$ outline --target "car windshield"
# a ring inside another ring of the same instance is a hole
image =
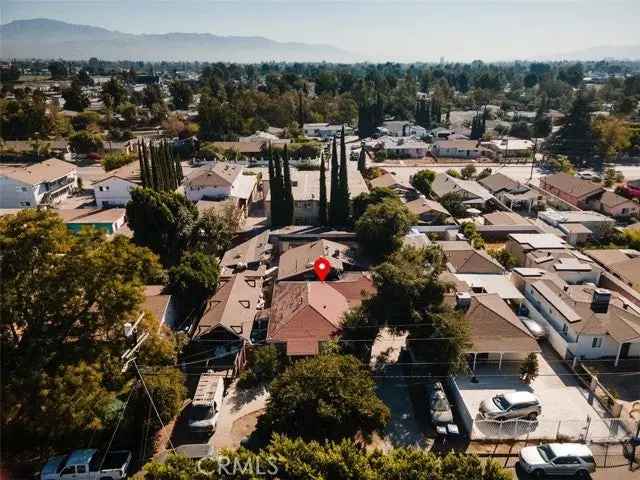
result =
[[[595,464],[595,460],[594,460],[593,456],[582,456],[580,457],[584,462],[588,463]]]
[[[543,445],[538,447],[538,451],[542,458],[547,462],[551,461],[555,456],[549,445]]]
[[[198,421],[205,420],[211,417],[212,408],[209,406],[193,406],[191,410],[190,417],[192,421]]]
[[[436,411],[447,411],[449,410],[449,406],[448,402],[445,398],[439,397],[437,397],[432,404],[433,409]]]
[[[505,397],[501,395],[499,395],[495,397],[494,396],[493,400],[496,406],[502,410],[504,411],[508,410],[511,406],[511,404],[507,401]]]

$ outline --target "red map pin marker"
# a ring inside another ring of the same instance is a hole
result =
[[[318,257],[314,263],[314,271],[316,275],[320,281],[324,281],[326,277],[327,277],[331,270],[331,264],[326,258],[322,257]]]

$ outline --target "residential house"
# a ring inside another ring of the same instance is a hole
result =
[[[211,142],[211,145],[224,154],[228,152],[232,152],[237,155],[238,158],[246,160],[253,159],[259,159],[263,157],[265,145],[269,140],[266,139],[262,140],[255,140],[245,141],[247,140],[225,142],[221,141],[217,142]]]
[[[591,258],[577,250],[549,250],[542,249],[529,252],[526,256],[524,264],[524,268],[538,269],[553,273],[569,284],[578,284],[591,283],[594,285],[599,285],[602,272],[602,268]]]
[[[217,162],[194,170],[186,179],[184,183],[185,195],[191,201],[196,202],[203,199],[208,200],[218,200],[230,198],[236,201],[238,207],[246,212],[253,199],[256,190],[257,180],[256,175],[244,175],[242,165],[228,162]]]
[[[599,199],[595,203],[594,208],[610,216],[618,218],[626,218],[632,216],[637,216],[640,212],[640,204],[632,200],[610,191],[605,191]]]
[[[423,196],[421,196],[417,199],[406,203],[405,205],[409,211],[418,217],[418,224],[439,224],[448,223],[452,217],[450,213],[437,201],[427,199]]]
[[[227,199],[215,200],[198,200],[195,205],[200,215],[204,215],[205,213],[213,211],[215,214],[223,216],[230,215],[232,219],[236,222],[239,227],[242,227],[245,223],[248,212],[246,208],[241,208],[237,199],[233,198],[225,198]]]
[[[540,347],[535,339],[518,318],[514,312],[497,293],[485,293],[483,294],[475,294],[465,299],[457,307],[466,310],[465,317],[470,326],[470,336],[471,346],[466,349],[471,358],[472,370],[476,370],[477,364],[481,362],[497,362],[498,368],[502,367],[503,360],[523,360],[528,354],[540,352]]]
[[[592,258],[617,278],[633,288],[640,291],[640,251],[629,249],[590,249],[583,252]]]
[[[430,145],[427,143],[415,137],[410,136],[406,137],[398,137],[384,136],[375,140],[374,144],[375,148],[379,149],[385,152],[387,158],[395,159],[414,158],[422,158],[426,156],[430,149]]]
[[[640,356],[640,308],[627,300],[616,292],[586,284],[570,285],[554,274],[548,273],[542,276],[517,272],[513,275],[520,275],[524,285],[523,292],[531,307],[535,310],[532,315],[547,326],[550,342],[562,357],[567,358],[575,357],[588,359],[601,358],[615,358],[615,366],[622,359]]]
[[[303,126],[303,132],[305,137],[309,137],[327,139],[340,135],[343,127],[344,127],[345,135],[349,135],[353,134],[353,128],[347,125],[334,125],[327,123],[305,123]]]
[[[272,303],[269,314],[269,321],[267,333],[267,342],[272,344],[281,345],[289,356],[309,356],[318,354],[323,343],[334,339],[340,330],[344,314],[350,309],[349,302],[343,293],[326,282],[280,282],[275,285]]]
[[[558,228],[566,233],[566,237],[568,242],[574,245],[585,242],[592,238],[599,239],[609,234],[615,226],[615,220],[598,212],[592,211],[558,211],[551,209],[538,212],[538,218],[551,225]]]
[[[531,223],[525,218],[518,214],[514,212],[506,211],[495,211],[497,212],[488,213],[483,215],[485,225],[531,225]]]
[[[56,205],[75,191],[78,186],[78,178],[76,166],[70,163],[55,158],[51,158],[42,162],[20,167],[0,167],[0,208],[19,208],[38,207],[42,205]]]
[[[130,192],[134,189],[142,186],[139,163],[136,161],[123,166],[109,172],[104,176],[93,182],[94,195],[98,208],[123,207],[131,200],[131,196]]]
[[[369,181],[370,188],[388,188],[396,192],[399,196],[404,197],[414,197],[418,194],[412,187],[404,185],[397,181],[396,177],[391,173],[387,172]]]
[[[420,138],[426,136],[427,130],[423,127],[408,121],[400,120],[384,121],[382,125],[378,129],[381,133],[395,137],[404,137],[413,136]]]
[[[516,259],[519,265],[524,265],[526,256],[529,252],[540,249],[544,249],[553,251],[569,249],[573,248],[566,241],[555,235],[546,233],[540,233],[536,234],[509,234],[505,247],[506,251],[512,254]]]
[[[492,156],[492,151],[485,147],[478,141],[474,140],[457,139],[455,140],[437,140],[432,147],[431,151],[436,157],[470,159],[475,159],[481,157],[485,157]]]
[[[446,268],[449,272],[461,274],[467,273],[474,274],[503,274],[505,270],[503,266],[483,250],[476,250],[467,241],[438,241],[437,244],[441,247],[446,259]]]
[[[496,173],[477,181],[496,197],[500,201],[504,204],[513,209],[526,208],[529,212],[538,202],[540,197],[538,193],[526,185],[516,181],[501,173]]]
[[[294,200],[294,223],[297,225],[319,225],[320,189],[320,172],[315,170],[310,171],[302,170],[291,168],[292,193]],[[350,198],[352,199],[361,193],[367,193],[369,190],[364,179],[358,170],[354,169],[349,171],[348,176],[348,183]],[[265,212],[268,221],[270,221],[271,209],[271,193],[269,188],[268,179],[263,177],[263,188]],[[326,184],[327,198],[330,199],[330,172],[326,171]]]
[[[318,240],[288,249],[280,255],[278,266],[278,275],[277,277],[279,281],[287,280],[291,281],[296,280],[315,280],[316,278],[313,267],[315,260],[319,257],[325,257],[331,265],[332,270],[326,279],[340,278],[345,270],[358,270],[359,268],[355,249],[347,245],[327,240]]]
[[[493,156],[499,159],[530,157],[533,153],[535,145],[531,140],[520,139],[511,137],[502,139],[483,142],[482,145],[494,152]]]
[[[243,273],[239,273],[226,278],[222,279],[217,291],[207,302],[204,312],[199,320],[193,324],[190,330],[193,348],[200,351],[207,350],[212,352],[214,357],[220,358],[220,363],[226,366],[232,365],[236,355],[248,344],[253,344],[252,333],[257,313],[264,307],[261,279]]]
[[[263,276],[266,272],[266,267],[271,257],[272,245],[268,243],[269,235],[269,230],[262,232],[235,246],[227,250],[220,261],[221,273],[221,277],[225,277],[235,273],[244,272],[246,277],[252,274],[258,276]]]
[[[55,211],[63,220],[69,230],[73,232],[77,232],[86,227],[90,227],[103,231],[109,235],[117,233],[126,223],[126,210],[122,208],[115,208],[113,209],[60,209]]]
[[[481,209],[485,207],[488,201],[494,199],[493,195],[477,182],[453,177],[445,173],[440,173],[435,176],[431,186],[433,193],[440,199],[444,196],[450,193],[457,193],[462,196],[464,205],[469,208],[477,208]]]
[[[144,300],[142,306],[143,310],[152,314],[159,323],[159,328],[162,324],[173,329],[177,328],[177,324],[178,314],[176,305],[172,295],[167,293],[164,285],[146,285],[144,288]]]
[[[54,139],[56,140],[42,139],[37,140],[8,140],[0,142],[0,157],[12,157],[35,156],[36,151],[45,152],[54,157],[69,161],[71,160],[71,151],[66,139]]]
[[[563,172],[562,172],[540,178],[540,187],[544,190],[579,208],[590,208],[591,204],[599,199],[605,190],[602,185],[587,180],[583,180]]]

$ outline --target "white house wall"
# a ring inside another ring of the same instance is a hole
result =
[[[112,177],[94,185],[94,194],[98,208],[105,208],[117,206],[125,206],[130,201],[131,197],[130,192],[138,186],[137,184],[116,177]]]

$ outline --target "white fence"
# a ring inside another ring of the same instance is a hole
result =
[[[604,419],[598,418],[597,422],[604,422],[606,429],[602,429],[600,423],[597,429],[592,428],[592,419],[578,420],[541,420],[533,421],[522,419],[517,419],[504,421],[486,420],[479,419],[474,420],[470,433],[470,438],[474,440],[530,439],[543,440],[574,441],[615,442],[629,439],[630,436],[620,419]]]

